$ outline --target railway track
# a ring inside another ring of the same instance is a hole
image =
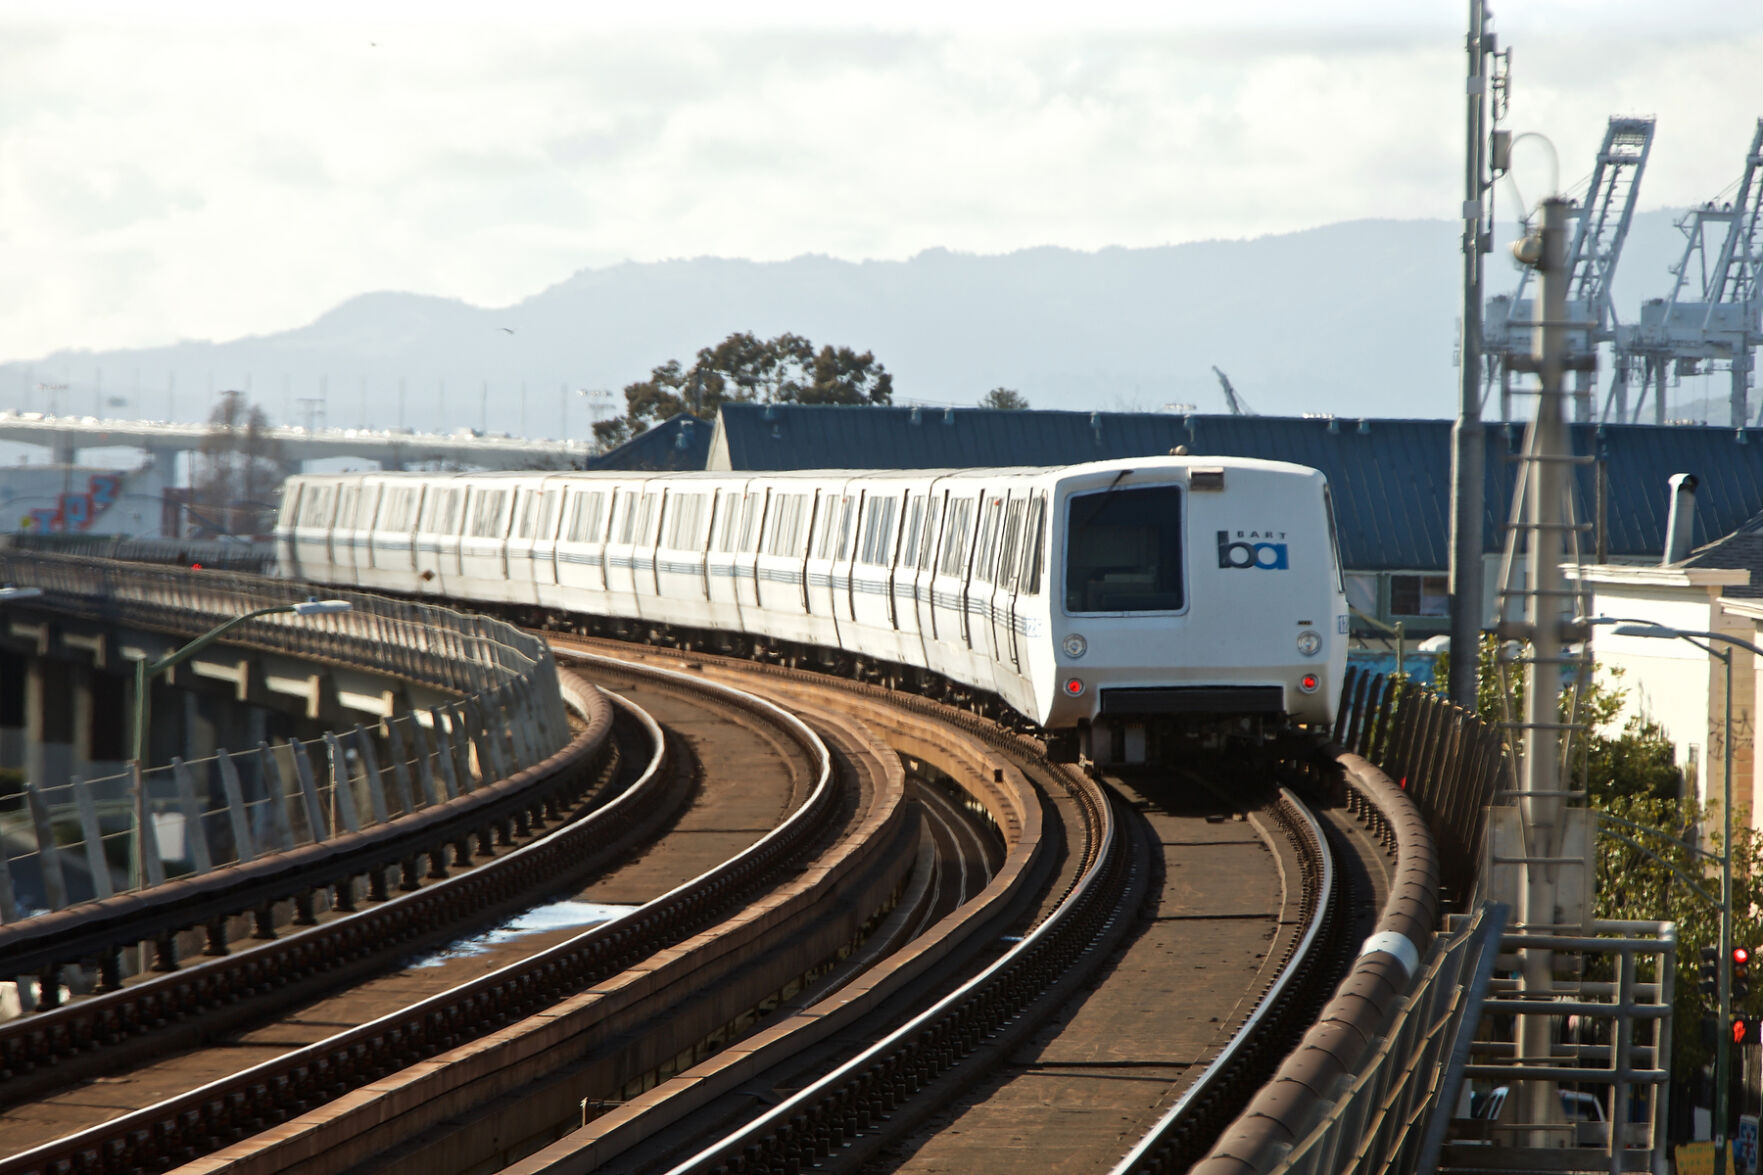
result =
[[[753,813],[743,810],[732,822],[749,844],[693,882],[674,886],[630,915],[589,931],[538,961],[500,971],[412,1009],[380,1019],[78,1134],[0,1161],[0,1171],[162,1169],[243,1137],[308,1114],[335,1125],[339,1100],[360,1086],[520,1019],[609,976],[628,976],[632,964],[655,957],[677,944],[748,904],[755,894],[795,875],[804,851],[835,837],[837,821],[857,806],[835,783],[827,755],[815,736],[787,715],[723,690],[723,706],[767,717],[747,719],[749,728],[773,727],[761,741],[793,744],[797,763],[775,771],[785,790],[762,827],[753,828]],[[606,809],[649,815],[662,809],[644,789],[636,785]],[[838,861],[819,857],[835,879],[869,867],[861,855],[846,851]],[[602,827],[560,850],[580,856],[585,845],[619,843]],[[801,913],[782,900],[770,908],[771,915],[801,923]],[[870,839],[875,823],[900,820],[873,812],[855,843]],[[886,780],[867,788],[882,809],[887,806]],[[534,846],[525,852],[559,852],[555,846]],[[877,848],[890,847],[886,837],[874,836]],[[39,1112],[46,1102],[39,1097],[29,1104]]]
[[[618,646],[636,666],[595,660],[610,644],[553,638],[558,651],[655,706],[724,680],[765,694],[777,708],[760,741],[782,744],[787,708],[826,755],[811,785],[798,766],[780,796],[747,795],[737,823],[760,841],[687,885],[661,892],[660,848],[629,859],[587,899],[625,904],[659,892],[657,900],[515,963],[467,976],[462,987],[307,1047],[329,1051],[329,1063],[295,1053],[0,1163],[0,1172],[160,1170],[204,1155],[203,1170],[338,1172],[362,1167],[436,1175],[506,1166],[524,1173],[597,1170],[778,1171],[823,1168],[998,1170],[1000,1129],[1023,1156],[1056,1170],[1105,1170],[1144,1138],[1157,1154],[1197,1157],[1294,1041],[1315,1001],[1333,985],[1345,925],[1325,846],[1343,835],[1314,822],[1292,795],[1228,796],[1194,812],[1191,789],[1170,780],[1093,779],[1044,759],[1036,742],[930,702],[808,674]],[[1218,889],[1187,884],[1233,853],[1259,855],[1279,896],[1272,907],[1237,886],[1244,908],[1220,915]],[[1194,985],[1156,962],[1191,955],[1176,927],[1215,947],[1217,1011],[1194,1001]],[[1187,1035],[1152,1045],[1145,1064],[1143,1024],[1125,1025],[1122,1008],[1155,1009],[1157,998],[1182,1000]],[[677,713],[667,720],[672,747],[710,745]],[[685,816],[658,845],[709,844]],[[713,751],[705,767],[755,777],[758,767]],[[769,881],[734,875],[752,857],[766,857]],[[911,806],[897,753],[916,766]],[[1071,1112],[1047,1113],[1089,1099],[1082,1130]],[[1116,1093],[1129,1086],[1140,1104],[1123,1114]],[[1185,885],[1194,910],[1170,904]]]

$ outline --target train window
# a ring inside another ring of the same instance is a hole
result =
[[[356,529],[372,530],[374,516],[377,510],[382,487],[374,486],[363,488],[354,519]]]
[[[465,491],[461,488],[451,488],[439,491],[433,519],[432,533],[451,535],[456,534],[459,526],[462,501]]]
[[[763,515],[764,494],[753,493],[745,496],[739,543],[739,553],[751,554],[757,551],[760,525]]]
[[[359,495],[359,487],[352,485],[346,485],[339,492],[337,509],[335,517],[337,528],[353,528],[355,524],[356,507]]]
[[[630,544],[633,540],[633,530],[637,516],[636,502],[628,493],[622,500],[622,525],[619,531],[619,537],[617,541],[621,544]]]
[[[916,566],[921,533],[923,528],[926,501],[923,496],[910,496],[908,501],[903,533],[899,551],[899,562],[904,567]]]
[[[836,558],[841,561],[849,560],[852,551],[854,524],[856,512],[856,499],[846,496],[842,501],[838,532],[838,540],[836,548]]]
[[[884,565],[888,563],[892,548],[893,523],[898,504],[897,500],[891,497],[871,499],[865,506],[861,560],[865,565]]]
[[[1018,559],[1017,553],[1024,513],[1025,502],[1021,498],[1009,502],[1005,515],[997,565],[997,586],[1008,589],[1015,585]]]
[[[813,557],[817,559],[829,559],[835,556],[834,542],[837,531],[839,507],[829,496],[825,507],[820,513],[817,523]],[[845,503],[845,508],[849,509],[849,499],[839,499]]]
[[[945,524],[941,559],[938,566],[938,574],[946,576],[965,575],[970,541],[974,502],[969,499],[950,500]]]
[[[804,518],[806,512],[807,494],[787,494],[779,496],[766,552],[771,555],[798,555],[802,553]]]
[[[500,537],[503,507],[508,491],[497,490],[480,492],[477,498],[472,515],[470,535],[477,538]]]
[[[939,536],[939,523],[945,520],[949,509],[946,495],[940,511],[934,504],[927,505],[926,523],[916,565],[921,572],[932,567]]]
[[[574,511],[567,533],[568,542],[587,543],[600,541],[601,535],[602,513],[604,505],[604,494],[599,491],[593,491],[574,495]]]
[[[636,516],[635,539],[641,546],[652,546],[657,542],[660,524],[659,509],[662,495],[658,493],[645,493],[639,501]]]
[[[1022,565],[1019,577],[1019,593],[1033,596],[1040,593],[1043,562],[1045,518],[1045,494],[1038,494],[1029,501],[1026,525],[1026,535],[1022,553]]]
[[[333,486],[309,485],[304,493],[301,504],[300,525],[306,527],[328,526],[331,521],[331,507],[335,490]]]
[[[1182,503],[1178,486],[1153,486],[1074,495],[1069,502],[1069,526],[1066,537],[1066,610],[1073,613],[1165,611],[1179,610],[1184,604],[1181,541]]]
[[[415,489],[408,487],[392,488],[386,492],[382,501],[377,529],[383,532],[396,533],[410,529],[412,509],[415,499]]]
[[[521,539],[531,539],[534,535],[537,523],[537,509],[539,498],[537,491],[519,491],[520,504],[517,510],[517,519],[514,536]]]
[[[716,549],[719,553],[733,553],[736,548],[742,504],[742,498],[731,492],[725,492],[717,499],[720,510],[720,528],[716,531],[717,535]]]
[[[982,509],[979,535],[974,563],[974,579],[988,583],[993,583],[998,551],[999,520],[1002,510],[1002,498],[987,498]]]
[[[667,539],[664,545],[667,549],[686,551],[701,550],[704,540],[703,519],[705,495],[701,494],[675,495],[668,503]]]
[[[540,496],[540,508],[535,537],[541,539],[551,539],[555,537],[558,517],[558,509],[562,495],[561,490],[544,490]]]

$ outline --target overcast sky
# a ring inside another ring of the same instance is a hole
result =
[[[600,5],[316,3],[275,6],[276,21],[236,11],[260,6],[161,0],[151,6],[0,0],[0,362],[67,348],[102,349],[266,333],[301,325],[354,294],[383,288],[433,293],[492,307],[517,301],[585,267],[690,256],[904,258],[931,246],[990,253],[1048,244],[1088,249],[1265,235],[1354,217],[1454,217],[1461,199],[1465,3],[1389,0],[1038,4],[892,3],[885,25],[827,18],[823,4],[729,4],[648,4],[640,17],[606,15]],[[1650,112],[1660,119],[1641,207],[1679,206],[1715,196],[1734,181],[1763,103],[1763,4],[1756,0],[1494,0],[1497,30],[1515,48],[1510,128],[1545,133],[1560,150],[1562,185],[1582,183],[1609,115]],[[1529,201],[1551,185],[1541,151],[1521,155],[1516,177]]]

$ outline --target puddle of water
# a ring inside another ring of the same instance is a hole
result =
[[[528,935],[575,927],[584,927],[620,918],[637,907],[576,901],[563,901],[535,908],[481,934],[455,942],[440,950],[417,959],[406,965],[412,969],[439,967],[450,960],[486,954],[497,945]]]

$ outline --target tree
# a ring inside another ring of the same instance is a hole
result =
[[[1010,388],[999,386],[988,391],[980,401],[978,406],[985,409],[1016,411],[1027,410],[1030,406],[1028,400],[1019,392]]]
[[[613,446],[673,416],[686,412],[701,419],[712,419],[726,402],[873,405],[891,404],[892,377],[869,351],[859,354],[847,347],[824,346],[817,351],[809,339],[788,332],[764,341],[751,332],[735,332],[714,346],[700,349],[689,369],[675,359],[653,368],[648,379],[625,387],[626,415],[595,424],[595,438],[604,446]]]
[[[241,391],[226,391],[208,418],[209,429],[199,447],[191,497],[192,514],[197,528],[220,535],[252,535],[269,533],[275,506],[271,497],[287,474],[287,464],[280,444],[270,434],[271,423],[261,408],[250,403]]]

